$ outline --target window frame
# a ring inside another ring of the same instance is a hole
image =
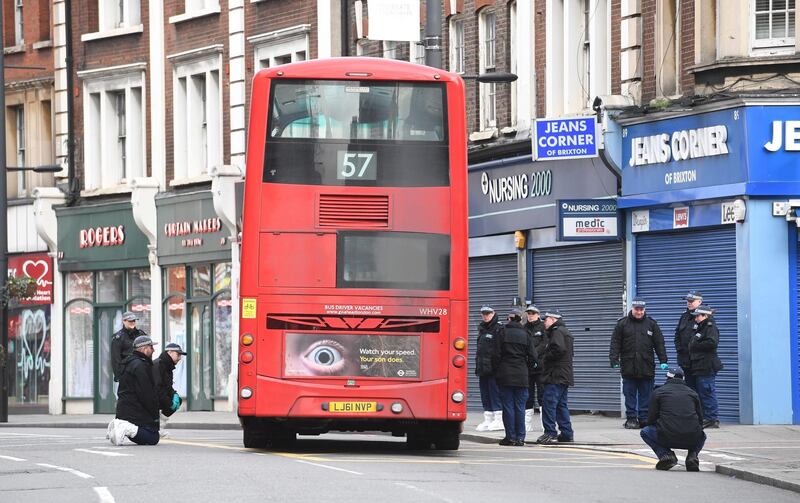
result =
[[[25,105],[20,103],[16,105],[10,106],[14,111],[16,163],[18,167],[26,167],[26,150],[25,145],[26,141],[25,134]],[[17,173],[17,192],[20,197],[25,197],[27,188],[26,171],[21,171]]]
[[[98,32],[103,33],[112,32],[116,30],[123,30],[141,25],[141,0],[98,0]]]
[[[276,58],[289,55],[291,62],[303,61],[309,59],[311,24],[302,24],[249,37],[247,39],[253,47],[254,61],[254,68],[256,72],[261,69],[271,67]],[[269,61],[270,65],[263,65],[264,61]],[[302,53],[302,59],[298,56]]]
[[[464,75],[466,63],[465,56],[465,32],[464,27],[465,23],[464,19],[450,19],[450,70],[455,73]]]
[[[749,25],[750,33],[750,49],[751,55],[771,55],[794,54],[797,37],[797,33],[792,37],[788,36],[790,27],[796,26],[797,6],[796,1],[794,8],[789,8],[789,0],[786,0],[786,9],[774,10],[772,7],[772,0],[769,0],[769,8],[765,11],[757,11],[757,0],[751,0],[749,3],[750,17]],[[758,39],[756,26],[758,14],[766,14],[770,16],[769,28],[771,36],[773,28],[773,22],[772,17],[775,12],[779,13],[782,12],[786,14],[786,37],[771,37],[764,39]],[[789,15],[790,13],[795,15],[795,24],[789,23]]]
[[[495,12],[490,12],[484,8],[479,14],[479,74],[485,73],[488,69],[496,69],[497,64],[496,55],[496,29],[497,17]],[[497,128],[497,112],[496,93],[497,83],[479,83],[479,100],[480,130],[484,130]],[[488,20],[492,20],[492,28],[493,38],[487,39],[487,29],[489,25]],[[490,60],[488,53],[491,49],[493,53]]]
[[[24,45],[24,5],[23,0],[14,0],[14,28],[15,46]]]

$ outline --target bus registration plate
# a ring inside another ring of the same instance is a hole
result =
[[[376,412],[377,408],[376,402],[330,402],[328,410],[333,413],[367,413]]]

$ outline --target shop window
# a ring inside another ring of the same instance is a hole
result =
[[[173,293],[179,292],[180,293],[186,294],[186,270],[185,266],[175,266],[167,268],[166,281],[167,281],[166,292]]]
[[[782,54],[795,52],[795,0],[756,0],[752,3],[752,46],[754,51],[764,54]]]
[[[229,377],[231,370],[231,359],[232,307],[231,302],[230,291],[217,297],[214,302],[214,311],[215,353],[214,357],[215,367],[215,395],[222,397],[228,395],[228,387]]]
[[[124,283],[123,285],[124,275],[123,271],[116,270],[112,271],[99,271],[97,274],[97,303],[118,303],[123,301],[124,295]]]
[[[464,24],[464,20],[450,20],[450,70],[456,73],[463,74],[465,71],[465,45]]]
[[[90,272],[74,272],[67,274],[66,280],[66,300],[79,299],[79,298],[92,300],[94,296],[93,274]]]
[[[231,287],[231,273],[232,267],[230,263],[214,264],[214,292],[218,292],[222,290],[229,290]]]
[[[178,344],[187,351],[186,324],[186,303],[184,295],[171,295],[164,300],[164,311],[165,343],[173,342]],[[184,361],[185,364],[176,366],[174,373],[174,385],[176,390],[180,396],[186,396],[187,376],[186,369],[188,365],[188,361]],[[185,286],[185,275],[183,281]]]
[[[8,311],[8,324],[9,388],[9,404],[46,405],[49,388],[51,360],[50,355],[50,305],[30,305]]]
[[[211,266],[206,265],[191,266],[191,287],[190,291],[192,297],[202,297],[211,295],[211,279],[210,272]]]
[[[64,323],[65,341],[64,354],[66,363],[65,374],[65,392],[67,397],[74,398],[91,398],[93,390],[93,359],[94,355],[93,330],[93,308],[91,302],[87,300],[78,300],[70,301],[68,297],[65,310]]]

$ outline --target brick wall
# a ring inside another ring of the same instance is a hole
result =
[[[72,3],[71,19],[73,24],[72,37],[74,66],[73,67],[73,77],[75,92],[73,99],[75,147],[75,174],[83,189],[84,171],[84,129],[82,81],[78,77],[77,72],[86,70],[103,68],[149,61],[149,35],[148,0],[141,0],[141,21],[144,32],[83,42],[80,35],[97,32],[98,25],[98,1],[81,1]],[[145,142],[145,172],[147,177],[152,174],[150,163],[150,108],[146,105]],[[146,70],[143,91],[145,97],[149,91],[149,74]]]
[[[611,38],[610,55],[611,65],[611,94],[621,94],[621,73],[620,62],[621,40],[621,0],[611,0],[610,4],[611,16]]]
[[[681,16],[680,25],[681,34],[680,39],[680,58],[679,71],[681,72],[680,87],[680,91],[682,95],[694,95],[694,75],[687,70],[695,64],[695,49],[694,45],[695,41],[695,2],[682,2],[680,16]]]
[[[14,52],[5,55],[5,74],[6,84],[42,78],[52,78],[54,71],[54,60],[51,46],[34,49],[34,44],[51,40],[51,19],[49,2],[24,2],[23,31],[24,46],[20,52]],[[4,35],[3,39],[7,48],[15,45],[15,31],[13,2],[3,2],[4,24]],[[13,66],[21,66],[36,67],[42,69],[29,69],[9,68]]]
[[[641,0],[642,16],[642,63],[643,67],[642,78],[642,104],[646,104],[656,96],[656,75],[655,52],[655,32],[656,0]]]
[[[536,112],[537,117],[545,117],[546,111],[546,89],[545,85],[546,65],[546,0],[535,0],[534,9],[535,48],[534,65],[536,72],[536,80],[535,84],[537,109]]]

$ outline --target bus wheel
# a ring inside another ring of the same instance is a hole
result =
[[[266,447],[267,443],[267,439],[266,435],[262,432],[251,427],[243,427],[243,441],[244,447],[249,448],[262,448]]]
[[[437,439],[435,441],[436,448],[439,450],[458,450],[460,445],[460,433],[456,430],[447,429],[441,432]]]
[[[409,431],[406,435],[406,445],[409,450],[426,450],[430,449],[432,441],[429,436],[423,433],[414,431]]]

